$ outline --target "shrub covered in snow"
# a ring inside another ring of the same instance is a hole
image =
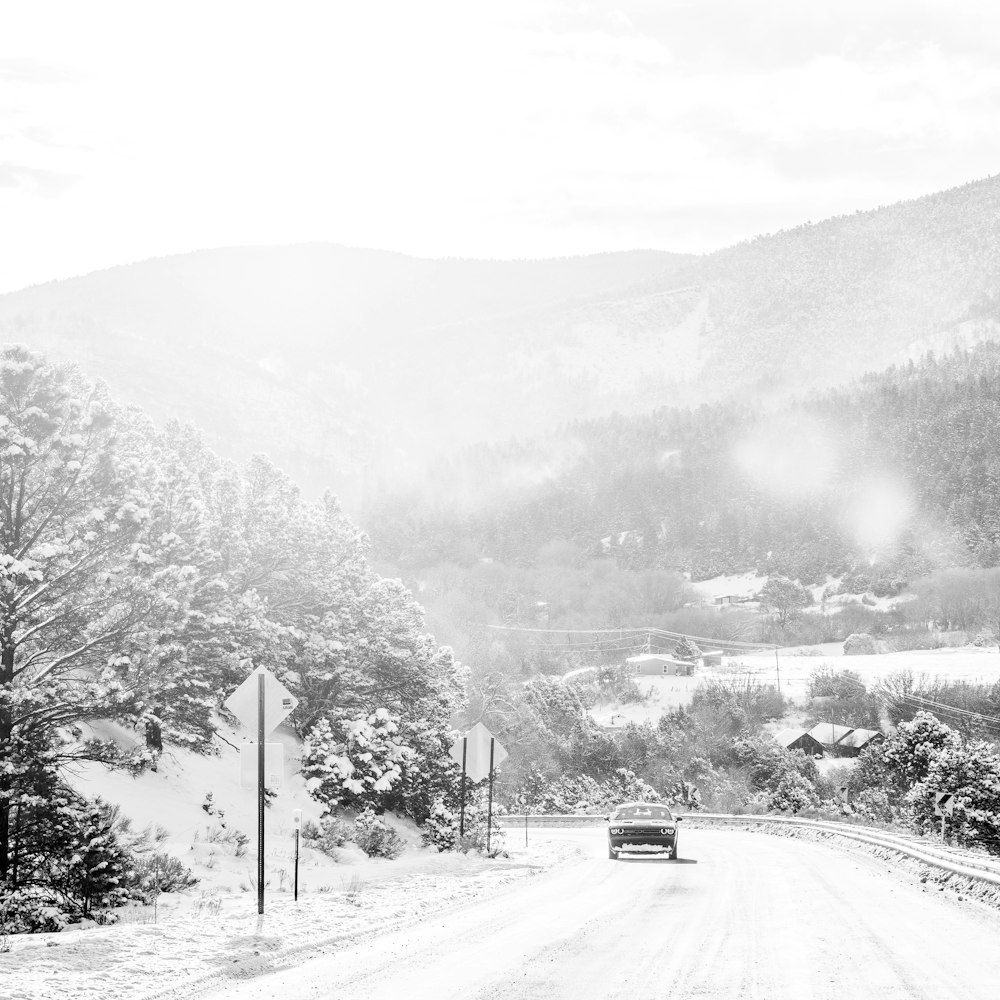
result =
[[[0,890],[0,933],[5,934],[28,933],[47,933],[60,931],[68,924],[68,916],[63,904],[52,891],[36,886],[23,887]]]
[[[342,820],[331,816],[325,816],[319,825],[309,822],[304,825],[302,831],[302,837],[309,845],[329,857],[337,858],[336,849],[342,847],[351,837],[352,832],[348,824]]]
[[[768,807],[772,810],[795,813],[807,808],[819,806],[819,800],[815,787],[799,772],[791,770],[782,774],[774,788],[770,792],[768,798]]]
[[[130,885],[133,881],[134,858],[116,825],[116,810],[99,800],[87,800],[63,786],[50,775],[49,798],[18,802],[14,826],[18,851],[0,893],[0,903],[7,925],[24,930],[52,930],[124,904],[131,896]]]
[[[358,815],[355,824],[354,840],[368,856],[394,859],[402,853],[404,845],[400,836],[369,808]]]
[[[458,814],[447,808],[442,799],[438,798],[432,805],[430,814],[424,824],[422,832],[423,842],[427,845],[436,847],[439,851],[454,850],[457,845],[459,825],[459,818]]]
[[[378,708],[374,713],[328,720],[320,719],[306,737],[303,749],[302,768],[310,794],[329,809],[340,806],[364,809],[371,807],[384,809],[393,786],[401,779],[404,765],[413,753],[397,739],[398,721],[384,708]]]
[[[843,649],[844,655],[869,655],[876,654],[882,651],[878,641],[871,635],[867,633],[851,633],[843,643]]]
[[[198,884],[199,880],[179,859],[163,852],[153,852],[139,856],[135,860],[126,883],[131,898],[138,899],[149,904],[157,893],[178,892]]]
[[[855,808],[875,820],[902,815],[921,833],[937,833],[941,820],[934,813],[936,791],[954,794],[954,815],[945,823],[951,837],[962,844],[977,845],[1000,854],[1000,754],[994,744],[986,741],[966,739],[928,712],[920,711],[911,721],[901,723],[893,736],[881,745],[865,750],[860,756],[852,773],[851,786],[856,793]]]

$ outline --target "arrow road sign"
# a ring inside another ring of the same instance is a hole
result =
[[[269,734],[296,708],[297,700],[272,673],[263,667],[258,667],[224,702],[225,707],[248,729],[256,735],[258,728],[258,675],[263,674],[265,678],[264,691],[264,736]]]
[[[464,735],[464,737],[458,737],[449,755],[461,766],[463,762],[463,739],[467,741],[465,749],[465,768],[468,779],[477,783],[490,775],[491,739],[493,743],[493,768],[497,768],[508,756],[507,751],[486,727],[480,722]]]
[[[935,792],[935,799],[934,814],[940,816],[953,815],[955,797],[953,793],[939,792]]]

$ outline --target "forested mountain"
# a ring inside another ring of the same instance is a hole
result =
[[[347,502],[373,477],[419,467],[430,452],[558,423],[571,413],[606,413],[606,400],[585,401],[590,376],[579,383],[561,376],[558,354],[575,351],[572,323],[560,336],[549,336],[567,315],[642,279],[669,271],[685,258],[665,253],[637,252],[535,261],[421,260],[397,254],[320,244],[211,250],[142,262],[0,296],[0,338],[76,362],[107,381],[116,397],[141,405],[157,421],[175,417],[196,423],[216,450],[239,461],[263,451],[313,494],[332,488]]]
[[[214,449],[237,460],[262,450],[312,493],[331,487],[353,512],[359,499],[415,479],[431,458],[470,443],[536,435],[573,420],[647,413],[658,407],[728,401],[736,408],[763,398],[773,403],[812,387],[830,386],[909,359],[998,338],[997,297],[1000,286],[1000,178],[994,177],[928,197],[773,234],[704,256],[640,252],[521,262],[430,260],[326,245],[211,250],[134,264],[0,296],[0,340],[21,342],[78,363],[107,381],[116,396],[142,405],[156,421],[175,415],[201,425]]]
[[[640,569],[686,569],[697,579],[752,569],[821,583],[827,574],[854,573],[868,589],[892,592],[908,579],[942,566],[969,564],[993,567],[1000,557],[1000,345],[988,344],[939,359],[930,356],[778,409],[726,402],[693,410],[662,408],[648,415],[576,422],[555,433],[499,447],[478,447],[435,469],[432,479],[451,486],[447,499],[413,492],[374,505],[364,518],[382,558],[412,569],[485,557],[530,567],[554,540],[567,540],[589,555],[612,554],[620,565]]]

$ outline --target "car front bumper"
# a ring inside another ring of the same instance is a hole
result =
[[[608,838],[609,849],[616,852],[629,853],[652,853],[671,852],[675,849],[677,841],[677,831],[667,834],[626,830],[621,833],[609,833]]]

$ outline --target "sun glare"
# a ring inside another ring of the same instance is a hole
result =
[[[819,420],[797,419],[793,424],[785,420],[773,419],[754,429],[749,436],[740,441],[734,450],[734,458],[740,469],[762,489],[787,497],[806,497],[818,494],[829,487],[838,466],[839,454],[834,437]]]
[[[845,528],[856,543],[874,554],[894,544],[911,520],[913,507],[910,491],[904,482],[885,476],[868,480],[859,486],[844,511]]]

